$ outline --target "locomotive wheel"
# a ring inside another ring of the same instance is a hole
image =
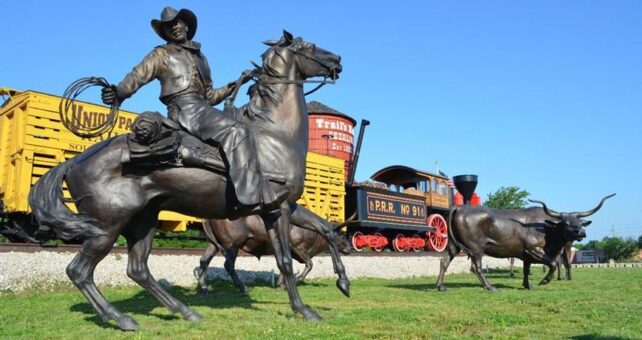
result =
[[[427,235],[428,240],[428,244],[432,250],[439,252],[443,251],[446,247],[448,243],[448,233],[447,224],[445,220],[442,216],[437,214],[429,215],[428,221],[428,225],[435,228],[435,232],[428,232]]]
[[[357,231],[352,235],[351,240],[352,246],[355,251],[359,252],[363,251],[363,248],[361,248],[356,245],[357,243],[356,241],[358,237],[362,237],[364,236],[362,232]]]
[[[412,248],[411,248],[413,252],[419,252],[423,249],[419,247],[414,247]],[[413,238],[421,239],[421,236],[419,234],[415,234],[414,233]]]
[[[395,251],[399,252],[403,252],[406,251],[402,248],[400,248],[398,244],[399,240],[400,239],[404,237],[404,235],[400,233],[392,241],[392,246]]]
[[[381,246],[383,247],[373,247],[372,249],[377,252],[381,252],[385,246]],[[384,236],[380,233],[375,233],[372,235],[382,237]]]

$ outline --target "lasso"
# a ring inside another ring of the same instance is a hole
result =
[[[83,138],[92,138],[100,136],[106,133],[111,133],[115,125],[118,116],[120,103],[116,100],[110,107],[110,111],[104,122],[95,126],[85,125],[82,120],[79,112],[74,115],[76,98],[84,91],[88,88],[94,86],[111,87],[107,80],[101,77],[87,77],[76,80],[68,86],[63,95],[59,107],[60,118],[63,125],[70,131],[76,135]]]

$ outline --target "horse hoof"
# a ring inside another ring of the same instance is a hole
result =
[[[539,285],[545,285],[549,283],[549,281],[545,280],[543,280],[539,282]]]
[[[532,289],[530,285],[524,285],[523,287],[528,290],[531,290]]]
[[[498,292],[498,289],[497,288],[493,286],[490,286],[486,288],[488,291],[493,292]]]
[[[320,315],[311,309],[307,308],[302,311],[302,313],[306,321],[311,321],[315,322],[318,321],[322,321],[323,319]]]
[[[134,319],[126,315],[118,319],[118,327],[123,331],[133,331],[137,330],[138,326],[137,322]]]
[[[342,279],[338,279],[336,282],[336,285],[339,290],[347,297],[350,297],[350,290],[349,292],[350,281],[346,278]]]
[[[448,290],[446,286],[437,286],[437,290],[440,292],[446,292]]]
[[[199,314],[191,309],[184,314],[184,320],[192,322],[196,322],[204,320],[203,319],[203,317]]]

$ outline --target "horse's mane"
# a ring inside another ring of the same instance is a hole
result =
[[[250,102],[245,106],[251,116],[262,118],[271,121],[268,116],[271,112],[264,108],[264,102],[268,100],[276,105],[283,100],[281,93],[277,88],[274,83],[265,83],[260,81],[269,78],[285,79],[286,75],[280,73],[277,69],[272,66],[273,61],[278,58],[285,63],[285,58],[280,54],[281,48],[277,44],[267,49],[261,56],[262,60],[262,65],[255,70],[255,76],[259,80],[248,89],[248,93],[250,97]]]

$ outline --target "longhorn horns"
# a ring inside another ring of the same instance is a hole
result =
[[[616,195],[614,193],[604,197],[598,205],[594,208],[590,210],[583,212],[575,212],[571,214],[579,218],[587,217],[593,214],[599,210],[607,199]],[[530,202],[537,203],[541,204],[543,208],[545,213],[550,216],[556,218],[561,218],[561,213],[548,209],[545,203],[541,201],[528,199]]]
[[[580,218],[589,216],[593,214],[599,210],[607,199],[612,197],[616,195],[617,194],[613,193],[604,197],[598,205],[594,208],[590,210],[583,212],[573,213],[576,214]]]
[[[348,219],[341,223],[333,226],[334,229],[337,230],[341,228],[350,224],[354,220],[357,215],[357,211],[348,218]]]
[[[546,205],[543,201],[529,199],[529,201],[533,203],[537,203],[541,204],[543,208],[545,213],[550,216],[554,218],[559,218],[561,217],[561,213],[548,209]]]

